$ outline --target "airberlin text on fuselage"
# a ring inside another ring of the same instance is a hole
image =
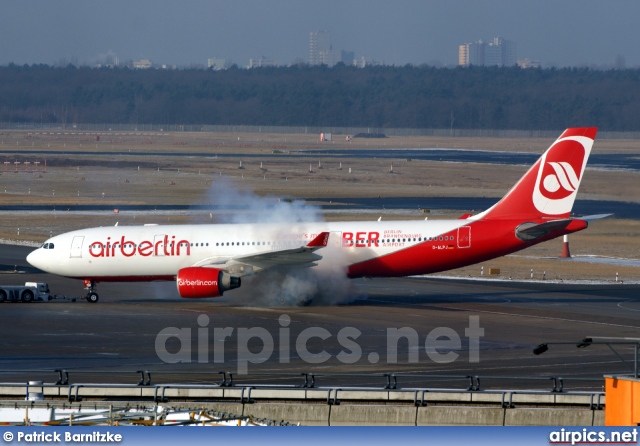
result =
[[[119,241],[112,241],[110,236],[106,242],[95,241],[89,245],[89,254],[94,257],[116,257],[121,255],[125,257],[131,257],[135,255],[146,256],[169,256],[190,255],[190,242],[186,240],[175,241],[175,236],[171,236],[171,241],[167,234],[163,238],[159,238],[153,242],[149,240],[144,240],[140,242],[135,242],[128,240],[123,235]]]

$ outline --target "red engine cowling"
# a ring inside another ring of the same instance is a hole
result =
[[[177,284],[177,288],[181,297],[186,298],[206,298],[223,296],[223,292],[240,287],[241,283],[240,277],[233,276],[222,270],[214,268],[196,267],[188,267],[179,270],[176,280]]]

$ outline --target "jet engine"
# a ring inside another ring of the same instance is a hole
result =
[[[222,296],[224,292],[241,286],[241,278],[230,274],[220,269],[203,267],[189,267],[179,270],[176,278],[177,288],[181,297],[186,298],[206,298]]]

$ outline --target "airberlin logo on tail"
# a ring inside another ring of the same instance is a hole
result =
[[[542,159],[533,193],[533,203],[537,210],[545,214],[554,215],[564,214],[570,212],[579,186],[586,159],[590,151],[593,140],[584,137],[574,136],[557,141],[545,154]]]
[[[554,172],[547,175],[543,174],[543,192],[545,191],[551,194],[559,193],[563,195],[567,196],[574,192],[579,187],[579,180],[572,166],[566,162],[551,162],[546,165],[553,167]]]

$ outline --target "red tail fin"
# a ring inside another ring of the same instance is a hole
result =
[[[520,219],[550,218],[557,219],[569,217],[576,196],[597,131],[595,127],[589,128],[570,128],[566,130],[517,183],[498,203],[486,211],[471,218],[478,219],[503,219],[507,218]]]

